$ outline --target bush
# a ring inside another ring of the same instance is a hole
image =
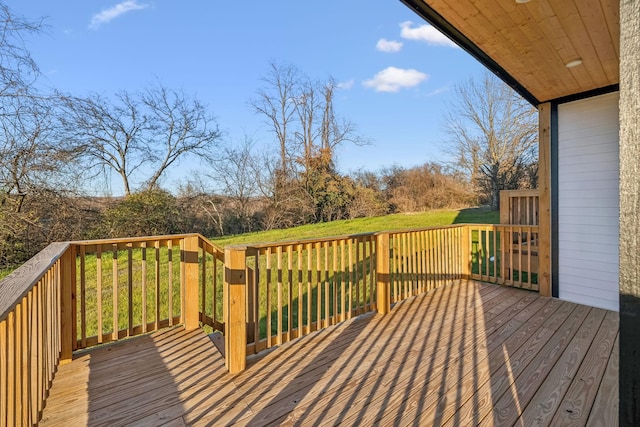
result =
[[[175,197],[163,190],[155,189],[131,194],[123,199],[114,206],[106,210],[103,215],[102,227],[105,234],[111,237],[127,237],[176,234],[182,232],[181,221],[182,214],[178,206]]]

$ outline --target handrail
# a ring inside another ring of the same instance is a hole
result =
[[[453,224],[451,225],[420,227],[405,229],[389,229],[371,232],[338,235],[314,238],[310,238],[298,239],[251,243],[231,245],[227,246],[229,248],[249,248],[258,249],[270,247],[278,245],[293,244],[301,244],[331,241],[352,238],[374,236],[385,234],[415,232],[442,229],[457,228],[468,224]]]
[[[15,305],[32,289],[49,269],[56,263],[69,247],[69,243],[52,243],[44,249],[0,281],[0,321],[4,321],[9,312],[15,310]]]

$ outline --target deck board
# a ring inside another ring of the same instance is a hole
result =
[[[399,303],[385,316],[367,314],[285,344],[266,353],[250,358],[246,372],[227,375],[222,357],[210,338],[199,330],[186,332],[179,326],[75,355],[74,362],[60,366],[43,415],[42,425],[261,425],[270,424],[293,425],[472,425],[541,425],[569,421],[578,425],[617,424],[618,338],[618,314],[539,296],[532,292],[471,281],[446,286]]]

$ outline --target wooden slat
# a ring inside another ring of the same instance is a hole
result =
[[[102,334],[104,330],[103,323],[102,293],[102,279],[103,275],[102,266],[102,248],[98,247],[96,251],[96,287],[97,309],[97,329],[98,343],[102,343]]]
[[[323,317],[324,315],[323,322],[318,322],[318,329],[322,323],[324,328],[329,326],[330,308],[329,281],[330,274],[329,267],[329,242],[325,241],[322,245],[323,249],[323,257],[324,261],[323,263],[322,270],[324,298],[323,302],[324,310]]]
[[[265,252],[266,260],[266,300],[267,323],[266,328],[267,340],[267,344],[269,348],[272,346],[272,314],[273,309],[272,302],[272,259],[271,248],[267,248]]]
[[[168,288],[167,303],[169,324],[173,325],[173,319],[174,317],[173,310],[174,288],[173,283],[174,279],[173,264],[173,243],[170,239],[167,243],[167,264]],[[203,271],[206,267],[206,256],[203,256],[201,261]],[[181,300],[181,304],[184,306],[185,302],[184,300]],[[203,293],[203,303],[205,300],[205,296]],[[203,280],[207,276],[203,274]],[[185,318],[183,312],[181,317]],[[203,307],[203,313],[205,312]]]
[[[303,271],[303,245],[299,243],[296,247],[297,257],[297,273],[298,291],[297,298],[298,302],[297,307],[297,321],[296,326],[299,331],[304,331],[303,324],[304,326],[303,309],[304,302],[303,293],[303,282],[304,278]]]
[[[2,414],[0,420],[7,423],[6,416],[8,412],[8,397],[10,384],[8,378],[8,370],[11,369],[8,360],[9,345],[8,336],[8,319],[0,320],[0,414]]]
[[[281,345],[283,341],[282,339],[283,327],[283,276],[282,267],[283,269],[282,260],[282,247],[278,246],[276,249],[277,278],[277,317],[276,344]]]
[[[353,243],[352,239],[347,240],[348,262],[348,289],[347,318],[351,319],[354,306],[353,302],[354,286],[357,286],[354,279],[355,275],[353,269],[354,271],[353,247]]]
[[[332,242],[332,252],[333,256],[332,263],[332,296],[333,294],[332,303],[332,307],[333,311],[331,324],[335,324],[338,323],[339,316],[338,313],[338,278],[340,271],[338,261],[338,255],[339,249],[338,242],[337,240]]]
[[[8,365],[7,379],[8,389],[6,390],[7,396],[7,410],[6,414],[7,421],[7,425],[11,425],[16,424],[16,412],[20,412],[17,409],[17,400],[19,399],[16,394],[19,389],[18,386],[19,383],[17,377],[17,360],[19,360],[19,351],[17,347],[16,338],[17,333],[16,328],[16,322],[15,320],[16,314],[10,311],[6,318],[8,334],[7,345],[7,367]]]
[[[347,288],[346,289],[347,275],[347,271],[345,251],[346,251],[345,240],[341,239],[340,241],[341,277],[340,308],[340,320],[345,322],[346,318],[346,297],[345,293]]]
[[[566,352],[571,352],[575,349],[579,348],[580,342],[591,342],[599,328],[605,315],[604,310],[593,310],[580,326],[575,336],[567,332],[567,328],[563,328],[550,339],[538,357],[524,369],[522,373],[517,379],[517,385],[513,384],[509,391],[505,392],[499,400],[493,404],[492,415],[487,416],[480,425],[513,425],[518,419],[523,409],[527,407],[533,396],[538,390],[560,358]]]
[[[160,288],[161,284],[160,269],[160,241],[156,240],[154,243],[155,267],[155,273],[154,278],[155,282],[155,330],[159,329],[160,315],[160,306],[161,302],[160,297]]]
[[[217,311],[218,288],[217,275],[218,274],[217,269],[217,258],[215,253],[211,253],[212,257],[211,277],[212,299],[212,319],[214,324],[218,323],[219,319]]]
[[[307,322],[307,331],[311,332],[312,322],[312,318],[313,314],[312,309],[312,299],[313,293],[312,288],[313,272],[312,274],[313,260],[313,248],[311,243],[306,243],[307,263]]]
[[[133,319],[133,263],[133,255],[132,248],[130,245],[127,249],[127,295],[128,303],[127,307],[128,321],[128,330],[129,336],[133,335],[134,320]]]
[[[589,352],[585,357],[576,374],[578,381],[573,381],[562,401],[551,423],[557,425],[584,424],[588,420],[592,403],[595,399],[598,389],[596,385],[600,384],[617,336],[618,314],[613,312],[608,312],[592,344]]]
[[[260,285],[259,280],[260,268],[259,255],[252,258],[254,262],[252,271],[250,270],[251,278],[250,276],[251,292],[250,297],[253,302],[251,317],[253,325],[253,337],[255,342],[260,341],[260,294],[259,287]]]
[[[39,417],[40,394],[38,373],[39,355],[39,343],[40,315],[38,308],[38,299],[37,295],[38,283],[30,292],[28,297],[29,301],[29,306],[28,319],[29,325],[28,329],[29,349],[29,358],[28,362],[29,376],[28,392],[29,406],[29,420],[32,425],[36,423]],[[2,382],[0,379],[0,390],[2,390]]]
[[[529,410],[538,395],[550,396],[561,379],[567,362],[574,364],[574,383],[582,377],[575,374],[583,359],[602,360],[600,369],[588,361],[583,372],[600,371],[602,392],[587,396],[585,407],[596,403],[612,393],[615,365],[611,362],[616,346],[606,345],[605,330],[612,330],[615,338],[618,329],[616,314],[607,312],[610,324],[593,327],[601,311],[538,296],[530,292],[491,285],[463,281],[398,303],[386,316],[362,316],[287,344],[255,360],[242,374],[231,376],[225,373],[220,356],[212,352],[211,341],[198,330],[185,335],[180,327],[98,349],[60,368],[41,425],[66,424],[164,424],[181,417],[188,424],[220,424],[287,425],[303,423],[330,425],[444,424],[448,421],[460,425],[474,412],[488,424],[494,417],[493,405],[513,411],[518,405],[509,405],[508,394],[514,391],[523,411]],[[595,329],[603,339],[592,339]],[[514,420],[509,411],[505,420]],[[586,354],[582,358],[573,349]]]
[[[86,329],[87,319],[87,314],[86,301],[87,297],[86,292],[86,256],[85,249],[82,245],[79,249],[80,267],[80,310],[81,332],[81,345],[83,348],[86,347],[86,339],[87,333]]]
[[[608,363],[601,382],[599,385],[597,395],[591,409],[587,425],[613,425],[618,422],[619,408],[619,383],[618,379],[619,375],[619,332],[616,337]]]
[[[377,310],[376,298],[377,294],[377,287],[376,264],[376,250],[377,236],[371,236],[369,245],[370,267],[370,276],[371,298],[372,304],[371,311]],[[388,250],[384,252],[388,255]]]
[[[292,340],[291,332],[293,329],[293,249],[292,245],[287,245],[286,251],[287,253],[287,316],[287,341]]]

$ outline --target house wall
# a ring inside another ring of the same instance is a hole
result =
[[[619,253],[618,249],[619,227],[619,115],[618,104],[619,94],[617,92],[558,105],[558,297],[561,299],[617,311],[619,307]]]

